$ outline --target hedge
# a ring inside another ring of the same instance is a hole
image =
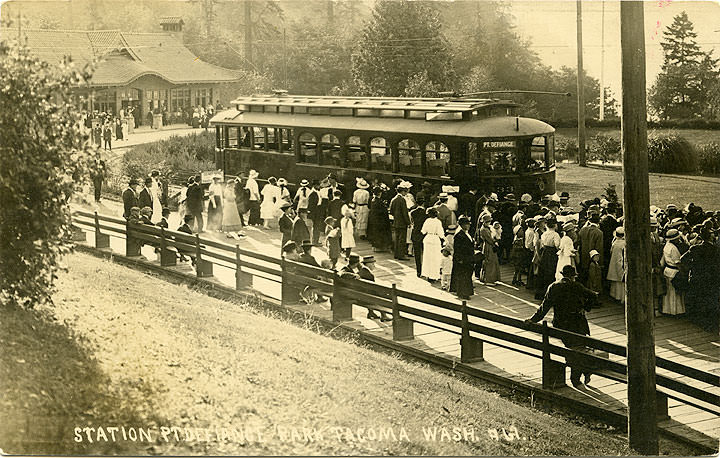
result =
[[[705,144],[699,146],[698,151],[698,163],[700,172],[707,175],[720,175],[720,143],[713,142]]]
[[[720,130],[720,120],[709,120],[701,118],[695,118],[693,119],[677,119],[653,121],[648,121],[647,128],[665,128],[688,129]],[[620,119],[606,119],[602,121],[592,118],[585,120],[586,127],[610,127],[620,129],[621,125]],[[543,119],[541,120],[551,125],[556,128],[577,128],[577,119]]]
[[[648,137],[648,148],[649,172],[670,173],[681,173],[696,172],[698,169],[698,156],[694,146],[683,137],[675,133],[665,134],[661,134],[651,133]]]

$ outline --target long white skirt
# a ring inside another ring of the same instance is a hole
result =
[[[684,298],[683,294],[678,292],[673,286],[669,277],[665,276],[667,288],[667,292],[663,298],[662,309],[662,313],[672,315],[677,315],[685,313],[686,309],[685,308]]]
[[[422,263],[421,276],[425,277],[431,280],[439,280],[441,277],[440,273],[443,256],[441,252],[442,248],[441,240],[437,235],[431,234],[427,234],[423,241],[423,248]]]
[[[355,226],[358,236],[363,237],[367,235],[367,231],[369,212],[369,207],[366,205],[358,205],[356,208],[356,221]]]

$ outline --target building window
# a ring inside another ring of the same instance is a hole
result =
[[[201,106],[206,107],[212,103],[212,88],[201,88],[195,90],[195,106],[197,107]]]
[[[302,162],[317,163],[317,142],[316,137],[312,134],[305,132],[300,135],[299,140],[300,152],[300,156],[299,161]]]
[[[434,176],[445,176],[449,174],[448,166],[450,159],[450,151],[444,143],[438,141],[428,142],[425,148],[427,164],[427,175]]]
[[[323,165],[342,167],[344,166],[342,158],[340,142],[336,136],[331,134],[324,134],[321,139],[321,149],[320,164]]]
[[[391,150],[386,139],[381,137],[376,137],[371,139],[370,143],[371,163],[371,168],[375,170],[379,170],[392,171],[392,159]]]
[[[189,88],[180,88],[176,89],[170,89],[170,110],[177,115],[178,115],[185,111],[191,106],[191,97]]]
[[[367,168],[368,164],[367,163],[366,146],[361,141],[360,136],[351,136],[346,140],[347,150],[347,159],[348,167],[357,168]]]
[[[398,145],[399,159],[398,164],[400,172],[417,174],[421,174],[421,162],[422,160],[421,151],[418,143],[411,139],[405,139],[400,141]]]

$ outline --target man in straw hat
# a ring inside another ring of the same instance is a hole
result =
[[[589,311],[597,302],[598,295],[575,280],[577,275],[574,266],[566,265],[562,270],[563,278],[551,284],[546,293],[540,307],[533,316],[525,321],[535,323],[539,322],[550,310],[554,308],[554,315],[552,323],[553,327],[582,335],[590,335],[590,329],[584,312]],[[588,368],[577,363],[574,358],[569,356],[567,362],[571,369],[570,380],[576,388],[583,386],[579,378],[584,374],[586,384],[590,382],[591,373]],[[584,349],[582,342],[571,336],[566,336],[561,339],[566,347],[576,350]]]

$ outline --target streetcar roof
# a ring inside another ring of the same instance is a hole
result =
[[[474,98],[439,98],[351,97],[319,96],[289,95],[284,94],[275,96],[259,95],[241,97],[231,102],[243,111],[255,111],[250,107],[263,107],[258,111],[268,111],[264,107],[271,107],[272,111],[276,111],[278,107],[284,107],[348,109],[359,110],[389,110],[444,113],[469,113],[479,109],[495,106],[510,107],[519,106],[510,100]]]
[[[492,138],[529,136],[553,133],[555,129],[548,124],[536,119],[506,116],[474,119],[463,121],[436,121],[428,122],[422,119],[363,117],[257,112],[242,112],[233,109],[220,112],[209,121],[214,125],[238,126],[243,125],[267,126],[302,129],[317,129],[338,130],[392,133],[401,133],[431,136],[449,136],[475,138],[485,137]]]

